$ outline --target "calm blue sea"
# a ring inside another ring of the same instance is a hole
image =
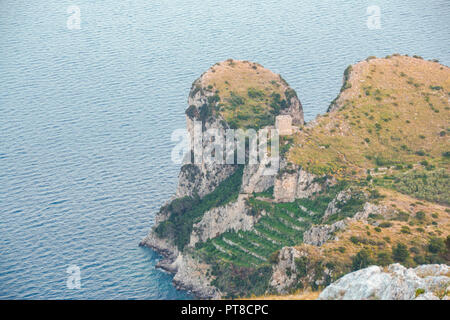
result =
[[[303,1],[275,0],[122,0],[52,0],[44,1],[0,0],[0,299],[184,299],[190,296],[173,288],[171,276],[154,268],[158,256],[149,249],[137,247],[151,226],[156,212],[175,190],[179,167],[170,161],[171,142],[170,135],[174,129],[184,127],[184,112],[191,83],[213,63],[229,58],[253,60],[281,74],[296,89],[303,104],[307,121],[326,110],[329,103],[338,93],[345,67],[370,55],[383,56],[396,52],[438,59],[445,64],[450,64],[450,2],[446,0]],[[366,10],[369,5],[378,5],[381,11],[381,29],[368,29]],[[78,265],[81,271],[81,289],[67,289],[68,265]],[[80,7],[81,30],[69,30],[66,24],[70,4]]]

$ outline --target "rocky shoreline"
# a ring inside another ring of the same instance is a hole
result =
[[[199,299],[220,299],[222,295],[216,288],[210,285],[210,280],[205,277],[205,270],[208,269],[208,265],[196,261],[191,257],[181,254],[177,248],[169,243],[167,240],[158,238],[152,231],[139,243],[139,246],[144,246],[153,250],[162,256],[162,259],[157,262],[156,267],[161,269],[174,275],[173,283],[177,290],[184,290],[193,295]]]

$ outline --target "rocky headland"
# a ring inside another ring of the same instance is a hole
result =
[[[279,129],[280,160],[277,174],[267,174],[268,164],[263,158],[258,164],[188,163],[194,156],[194,149],[180,170],[178,187],[172,200],[162,207],[150,232],[141,242],[164,256],[157,265],[174,274],[175,285],[205,299],[230,298],[267,295],[286,295],[305,290],[322,291],[319,299],[445,299],[448,294],[450,250],[449,127],[450,69],[436,62],[396,54],[385,58],[371,57],[345,69],[341,94],[331,104],[327,113],[305,125],[302,105],[296,93],[281,76],[253,62],[229,60],[214,65],[193,83],[188,99],[186,118],[188,132],[194,137],[195,123],[201,123],[203,131],[212,130],[224,136],[228,129]],[[211,141],[207,139],[201,142],[204,149],[209,149]]]

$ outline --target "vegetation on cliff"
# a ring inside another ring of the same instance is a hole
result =
[[[208,280],[227,297],[238,297],[267,294],[275,290],[271,283],[274,271],[280,262],[280,252],[289,246],[299,253],[290,266],[282,270],[284,280],[290,280],[284,292],[294,292],[303,288],[319,289],[347,273],[374,264],[385,266],[397,261],[410,267],[426,263],[450,263],[450,192],[449,169],[450,69],[438,63],[405,56],[394,55],[381,59],[371,58],[345,69],[343,87],[327,113],[306,126],[301,126],[293,136],[282,139],[282,155],[291,164],[316,176],[312,182],[322,187],[307,197],[298,197],[292,202],[278,203],[273,186],[265,191],[247,195],[246,204],[249,214],[257,219],[250,229],[220,233],[208,241],[196,243],[195,248],[189,248],[189,254],[209,265]],[[229,60],[215,66],[202,76],[203,86],[212,93],[208,102],[232,128],[257,128],[274,123],[275,116],[289,106],[290,98],[295,95],[281,77],[251,62]],[[194,224],[211,208],[222,206],[237,199],[242,182],[243,167],[224,181],[211,193],[200,199],[196,197],[176,199],[161,211],[169,216],[154,229],[156,234],[171,241],[181,250],[186,250]],[[330,234],[319,245],[305,244],[307,232],[318,226]],[[357,214],[364,213],[367,204],[375,206],[381,213],[371,212],[363,219],[352,219]],[[345,222],[345,228],[334,228],[335,223]]]
[[[285,80],[278,75],[258,64],[247,61],[242,61],[229,59],[229,60],[216,64],[205,73],[202,77],[202,83],[195,84],[198,88],[214,93],[208,100],[210,112],[218,112],[225,120],[231,128],[249,129],[248,128],[258,129],[275,123],[275,117],[281,113],[281,111],[290,107],[291,97],[298,97],[294,90],[289,87]],[[197,91],[194,87],[193,94]]]
[[[175,199],[165,207],[161,208],[161,212],[169,214],[169,218],[157,225],[154,231],[159,237],[171,239],[176,246],[181,250],[188,244],[192,230],[193,225],[200,220],[205,212],[213,208],[224,205],[237,199],[242,181],[243,166],[241,165],[232,175],[225,180],[212,192],[201,199],[197,196],[193,197],[186,197]]]

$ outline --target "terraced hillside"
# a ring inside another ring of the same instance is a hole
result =
[[[300,203],[278,204],[252,198],[248,201],[255,213],[262,216],[251,231],[227,232],[218,237],[201,244],[197,247],[208,261],[215,260],[219,257],[225,262],[232,263],[238,266],[251,267],[257,267],[265,265],[270,265],[272,256],[275,252],[285,246],[291,246],[302,242],[302,238],[303,232],[309,228],[316,214],[306,210]]]

